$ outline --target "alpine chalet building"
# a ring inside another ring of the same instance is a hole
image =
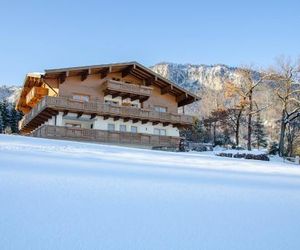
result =
[[[177,147],[179,143],[179,129],[192,125],[194,117],[178,113],[178,108],[198,100],[198,97],[136,62],[101,65],[45,70],[45,73],[27,73],[20,96],[17,102],[16,109],[23,112],[24,116],[19,125],[21,134],[38,137],[60,139],[120,144],[135,145],[141,147],[158,147],[162,146]]]

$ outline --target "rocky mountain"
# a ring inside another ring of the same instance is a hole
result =
[[[16,86],[12,86],[0,85],[0,101],[6,100],[11,104],[15,103],[21,91],[21,87]]]
[[[152,70],[161,75],[173,81],[179,85],[183,87],[188,89],[193,92],[196,93],[204,87],[214,90],[222,90],[224,85],[228,81],[235,81],[239,77],[236,72],[237,68],[219,64],[219,65],[207,65],[199,64],[201,65],[186,64],[182,64],[168,63],[162,62],[164,63],[159,63],[151,67]]]

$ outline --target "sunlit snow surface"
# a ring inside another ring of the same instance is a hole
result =
[[[299,249],[300,243],[300,167],[274,159],[270,162],[223,158],[215,156],[211,153],[173,153],[143,150],[122,147],[1,135],[0,140],[0,249],[252,249]]]

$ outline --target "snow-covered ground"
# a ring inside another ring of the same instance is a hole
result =
[[[145,150],[113,146],[0,135],[0,249],[231,249],[299,249],[300,243],[300,167],[273,159],[269,162],[217,157],[210,152],[204,153],[175,153]]]

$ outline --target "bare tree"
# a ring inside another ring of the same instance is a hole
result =
[[[254,96],[255,91],[259,86],[265,82],[268,77],[268,74],[261,72],[263,73],[258,73],[258,71],[253,70],[253,68],[249,66],[250,67],[243,67],[238,70],[238,73],[241,77],[241,84],[239,88],[238,87],[239,94],[243,97],[247,104],[247,149],[250,150],[252,149],[252,118],[254,114],[256,114],[262,110],[266,108],[266,107],[261,108],[263,109],[254,108],[258,106],[255,103],[255,94]]]
[[[251,151],[252,139],[251,141],[252,131],[252,119],[253,115],[261,111],[262,110],[255,110],[255,106],[254,93],[257,87],[263,83],[267,77],[267,74],[263,73],[259,73],[255,71],[250,67],[242,67],[237,70],[237,74],[240,76],[239,83],[228,83],[226,86],[226,92],[227,96],[233,97],[235,95],[239,96],[239,103],[234,107],[240,109],[236,114],[238,119],[236,120],[238,129],[240,125],[240,120],[242,117],[242,113],[247,111],[247,149]],[[236,130],[236,142],[239,142],[238,136],[240,131]]]
[[[284,155],[284,149],[285,137],[287,125],[300,116],[300,88],[299,81],[300,67],[300,63],[293,62],[288,58],[282,57],[277,60],[277,64],[275,68],[270,69],[270,79],[276,83],[275,93],[281,103],[282,107],[280,122],[279,148],[279,155],[282,156]]]

